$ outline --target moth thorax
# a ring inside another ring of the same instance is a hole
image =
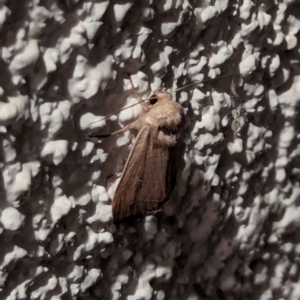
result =
[[[166,92],[160,92],[156,94],[156,95],[158,102],[166,102],[171,100],[172,98],[171,99],[171,94]]]

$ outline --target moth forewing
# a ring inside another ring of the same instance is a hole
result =
[[[158,101],[153,105],[148,105],[149,109],[144,115],[118,132],[133,129],[137,130],[138,134],[133,147],[130,152],[120,181],[116,189],[112,204],[112,211],[115,222],[121,221],[134,216],[143,215],[159,210],[160,206],[166,201],[175,184],[176,171],[180,154],[180,135],[183,110],[181,105],[173,101],[170,94],[158,89],[155,93]]]

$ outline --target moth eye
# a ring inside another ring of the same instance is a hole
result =
[[[149,101],[150,105],[154,105],[157,101],[157,97],[154,95],[152,95]]]

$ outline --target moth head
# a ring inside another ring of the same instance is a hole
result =
[[[155,104],[156,102],[160,102],[160,103],[169,101],[173,98],[171,98],[171,94],[165,91],[161,88],[159,89],[157,89],[151,97],[153,99],[150,99],[150,104]]]

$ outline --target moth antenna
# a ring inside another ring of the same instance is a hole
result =
[[[92,137],[96,137],[103,138],[115,135],[121,133],[136,127],[134,126],[140,122],[139,119],[135,121],[116,131],[108,134],[103,135],[99,134],[93,134],[93,133],[88,136]]]
[[[177,89],[172,93],[174,93],[181,90],[191,86],[196,85],[200,83],[202,83],[213,80],[225,77],[232,75],[238,74],[236,73],[230,73],[228,74],[222,75],[215,78],[208,79],[201,81],[200,81],[186,85]]]
[[[149,111],[149,107],[145,104],[145,102],[141,96],[140,96],[135,88],[130,74],[128,72],[127,74],[129,77],[130,82],[132,87],[132,89],[134,92],[139,102],[142,106],[144,110]]]
[[[96,121],[90,123],[90,125],[95,123],[103,121],[120,112],[129,108],[136,106],[136,105],[140,103],[135,103],[131,105],[130,105],[112,113],[103,118]],[[156,97],[152,97],[150,98],[144,99],[141,101],[145,102],[148,101],[152,99],[156,99]]]
[[[155,97],[151,97],[143,100],[137,92],[133,85],[133,83],[129,73],[127,73],[129,76],[130,81],[134,92],[137,97],[139,102],[128,106],[121,109],[112,113],[101,119],[90,123],[90,125],[95,123],[103,121],[120,112],[127,109],[135,106],[140,103],[141,104],[143,105],[146,101],[148,101],[152,99],[158,99]],[[173,92],[172,93],[179,91],[188,87],[209,81],[225,77],[232,75],[236,75],[238,73],[231,73],[223,75],[212,79],[209,79],[192,83],[177,89]],[[149,110],[148,106],[147,109],[148,110]]]

